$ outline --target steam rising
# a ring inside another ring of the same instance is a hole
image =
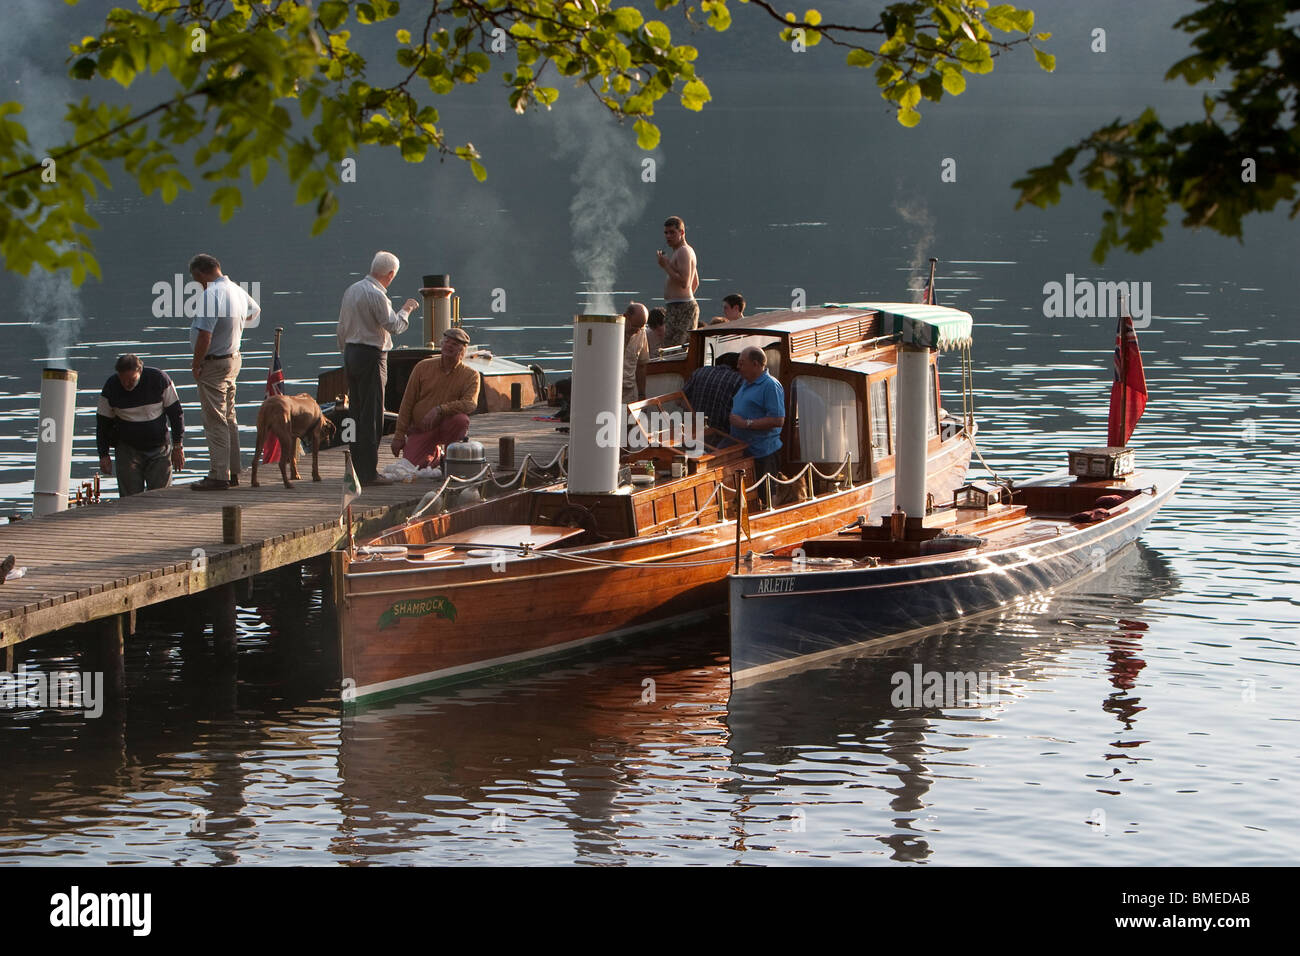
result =
[[[648,189],[640,180],[640,150],[636,147],[629,130],[621,126],[594,101],[575,95],[556,128],[560,131],[563,155],[577,155],[578,164],[572,177],[577,192],[569,205],[574,261],[588,282],[588,311],[600,314],[612,314],[616,311],[613,296],[619,260],[629,248],[623,231],[638,220],[648,201]]]
[[[33,152],[39,158],[69,138],[70,131],[63,118],[68,102],[73,99],[70,81],[61,68],[47,69],[42,63],[61,64],[67,49],[60,44],[61,29],[51,29],[49,5],[41,0],[15,0],[4,5],[5,28],[0,34],[0,74],[5,82],[1,99],[13,99],[25,107],[17,119],[25,125]],[[67,349],[76,342],[83,312],[80,297],[66,270],[51,274],[34,267],[29,277],[19,280],[21,313],[44,336],[52,366],[67,367]],[[67,25],[65,17],[55,20],[58,26]]]
[[[66,270],[51,274],[34,268],[30,276],[21,281],[22,314],[29,317],[32,325],[45,337],[50,367],[68,368],[67,351],[77,341],[82,313],[81,300]]]
[[[935,233],[933,219],[924,203],[919,202],[897,203],[893,207],[900,217],[919,233],[913,245],[909,269],[912,274],[907,285],[914,302],[922,302],[928,280],[928,262],[933,244]]]

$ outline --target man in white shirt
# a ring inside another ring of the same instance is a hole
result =
[[[191,277],[204,287],[202,304],[190,330],[190,339],[193,350],[192,371],[196,380],[210,462],[208,476],[190,487],[197,491],[224,490],[239,483],[240,451],[235,407],[236,381],[242,365],[240,350],[243,328],[256,324],[261,308],[245,291],[222,273],[219,261],[211,255],[198,254],[189,263]]]
[[[349,414],[355,421],[355,441],[352,447],[352,458],[359,481],[364,485],[390,483],[377,474],[379,444],[383,429],[384,397],[387,379],[387,354],[393,346],[392,335],[402,334],[409,326],[408,317],[420,305],[416,299],[408,298],[400,311],[394,311],[386,291],[401,266],[397,256],[381,250],[373,258],[369,274],[348,288],[344,294],[340,309],[337,339],[343,355],[348,387]]]

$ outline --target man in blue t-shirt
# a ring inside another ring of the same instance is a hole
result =
[[[782,445],[780,434],[785,421],[785,408],[783,388],[766,370],[766,355],[761,349],[752,346],[743,350],[737,363],[737,369],[744,381],[732,399],[732,412],[729,419],[733,437],[748,443],[750,452],[754,459],[756,479],[768,474],[776,474],[780,449]]]

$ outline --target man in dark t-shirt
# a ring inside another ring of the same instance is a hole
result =
[[[116,374],[106,382],[99,399],[97,413],[97,443],[101,471],[108,476],[114,473],[108,450],[115,448],[120,498],[145,491],[170,485],[173,467],[179,470],[185,465],[182,444],[184,427],[182,407],[171,379],[162,370],[144,366],[139,357],[133,354],[119,356],[115,368]]]

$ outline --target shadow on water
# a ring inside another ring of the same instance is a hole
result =
[[[1033,685],[1057,677],[1059,660],[1080,644],[1095,646],[1099,638],[1107,645],[1109,688],[1098,688],[1100,710],[1114,715],[1125,731],[1133,728],[1144,708],[1133,690],[1143,666],[1141,603],[1173,593],[1179,584],[1167,559],[1140,543],[1078,588],[1023,602],[1007,610],[886,647],[866,647],[853,656],[732,691],[728,709],[729,747],[736,780],[730,785],[750,810],[774,800],[785,807],[798,803],[789,816],[797,829],[819,803],[840,801],[834,792],[841,783],[878,791],[867,798],[859,790],[854,800],[875,804],[881,811],[872,837],[887,848],[890,860],[923,863],[935,852],[922,824],[937,785],[950,774],[968,775],[979,768],[963,764],[962,724],[995,722],[1034,689]],[[1140,747],[1136,741],[1116,743],[1121,747]]]
[[[15,858],[49,863],[178,862],[233,863],[242,860],[238,836],[257,827],[254,791],[259,773],[258,755],[304,745],[305,728],[337,716],[337,654],[317,590],[279,587],[282,582],[268,575],[241,597],[238,612],[239,650],[236,658],[215,653],[210,638],[182,637],[190,610],[175,602],[141,612],[137,633],[126,640],[126,696],[108,702],[98,718],[79,710],[19,709],[0,714],[0,761],[9,785],[0,789],[0,862]],[[66,632],[38,639],[24,649],[26,672],[87,670],[81,635]]]

